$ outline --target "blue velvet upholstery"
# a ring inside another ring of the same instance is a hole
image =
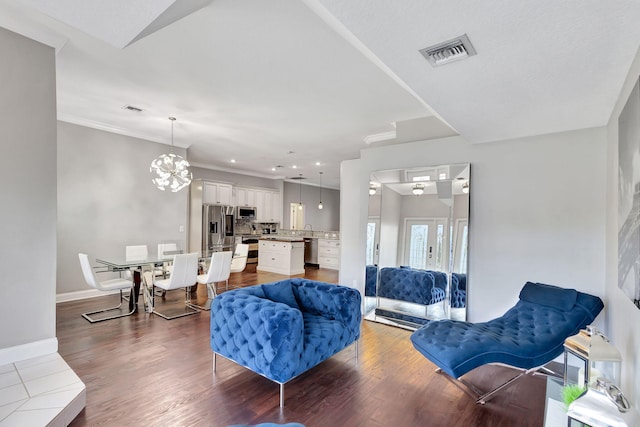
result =
[[[451,308],[462,308],[466,307],[466,274],[452,273],[451,278],[452,282],[450,296]]]
[[[433,271],[414,269],[407,267],[385,267],[380,270],[380,275],[377,296],[397,300],[426,305],[434,304],[443,301],[446,297],[447,277],[445,273]]]
[[[490,363],[502,363],[524,369],[529,369],[546,364],[562,353],[564,340],[592,322],[604,306],[601,298],[573,290],[569,290],[550,285],[536,284],[528,282],[520,294],[520,300],[501,317],[482,323],[471,323],[459,321],[447,320],[432,322],[422,327],[412,334],[411,341],[416,349],[453,378],[458,378],[475,368]],[[573,292],[575,296],[573,305],[569,306]]]
[[[261,285],[266,298],[276,302],[280,302],[286,304],[292,308],[299,309],[299,306],[295,298],[291,285],[288,282],[282,281],[280,282],[265,284]]]
[[[378,272],[378,265],[366,265],[365,289],[365,296],[376,296],[376,288]]]
[[[359,292],[352,288],[299,278],[295,278],[264,285],[259,285],[237,289],[223,293],[214,299],[211,306],[211,347],[213,351],[274,381],[284,383],[328,358],[357,340],[360,335],[361,309],[361,297]],[[300,309],[293,308],[285,302],[290,299],[284,290],[287,285]],[[268,295],[280,300],[272,301]]]

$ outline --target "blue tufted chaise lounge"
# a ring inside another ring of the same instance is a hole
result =
[[[483,404],[498,391],[524,375],[535,373],[538,369],[558,356],[562,354],[564,340],[590,324],[604,307],[601,298],[571,289],[566,289],[550,285],[526,282],[519,295],[519,301],[501,317],[482,323],[473,323],[450,320],[431,322],[412,333],[411,340],[415,348],[427,358],[439,367],[439,372],[444,372],[454,379],[458,379],[475,391],[473,387],[461,380],[461,376],[480,366],[491,363],[501,363],[525,370],[518,375],[499,387],[478,397],[477,402]]]
[[[294,278],[272,283],[247,287],[224,292],[213,300],[211,307],[210,341],[214,356],[214,372],[216,355],[221,355],[267,378],[280,384],[280,407],[284,404],[284,383],[310,369],[358,340],[360,335],[361,313],[361,297],[359,291],[352,288],[300,278]]]

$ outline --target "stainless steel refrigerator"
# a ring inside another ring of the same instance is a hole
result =
[[[202,252],[213,250],[234,250],[234,228],[235,222],[234,209],[232,206],[220,205],[208,205],[206,204],[202,206]]]

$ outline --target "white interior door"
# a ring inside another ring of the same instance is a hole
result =
[[[453,272],[466,274],[467,272],[468,235],[468,219],[456,219],[456,226],[454,232],[454,259]]]
[[[305,208],[304,204],[298,203],[290,203],[290,229],[295,230],[302,230],[304,227],[304,214]]]
[[[367,225],[367,238],[366,261],[366,265],[372,265],[378,263],[379,251],[380,229],[380,218],[369,217]]]

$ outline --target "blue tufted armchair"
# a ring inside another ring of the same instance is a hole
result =
[[[225,292],[214,299],[211,306],[211,347],[214,353],[214,372],[217,354],[223,356],[271,380],[280,384],[280,407],[284,404],[284,384],[357,341],[360,335],[361,311],[361,295],[356,289],[300,278],[294,278],[272,283],[247,287]]]

